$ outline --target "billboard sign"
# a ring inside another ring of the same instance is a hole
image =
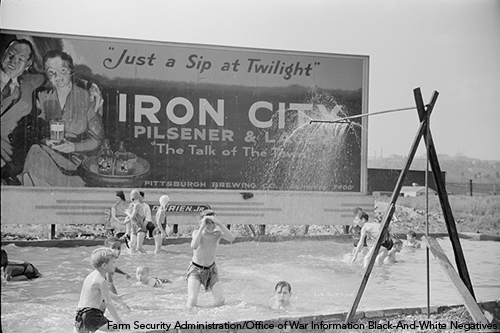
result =
[[[310,120],[334,120],[367,112],[368,56],[359,56],[185,44],[7,31],[2,31],[1,40],[5,48],[12,39],[25,39],[33,45],[33,65],[19,78],[20,99],[30,106],[21,119],[11,119],[7,99],[2,99],[2,138],[12,146],[13,153],[2,156],[2,169],[9,169],[6,181],[2,170],[2,184],[17,185],[81,187],[131,187],[180,189],[362,192],[366,165],[366,127],[362,120],[337,123],[310,123]],[[2,59],[6,58],[8,49],[2,49]]]

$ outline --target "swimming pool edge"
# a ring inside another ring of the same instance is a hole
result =
[[[76,238],[74,239],[36,240],[1,240],[1,246],[13,244],[19,247],[58,247],[62,248],[71,247],[86,246],[90,247],[103,245],[105,238],[98,238],[90,239]],[[352,241],[352,235],[296,235],[292,236],[267,236],[245,237],[236,237],[233,243],[246,242],[277,242],[290,241],[311,240],[320,241],[331,240],[348,243]],[[500,241],[500,236],[474,233],[459,233],[459,238],[477,241]],[[164,239],[162,246],[190,243],[191,237],[172,237]],[[443,238],[448,237],[448,233],[433,233],[429,236],[436,238]],[[153,239],[146,239],[144,242],[145,245],[154,245]],[[401,239],[406,239],[406,234],[395,234],[395,236]],[[222,240],[220,244],[227,244],[227,241]],[[417,234],[418,238],[424,234]]]
[[[347,312],[339,312],[339,313],[294,317],[280,317],[276,319],[261,320],[247,320],[228,323],[217,323],[217,325],[227,325],[227,327],[207,328],[207,327],[216,323],[207,322],[203,324],[199,323],[195,324],[180,321],[174,324],[180,326],[179,328],[145,330],[136,331],[142,333],[163,333],[167,332],[180,333],[200,333],[209,332],[232,333],[248,333],[252,332],[267,333],[296,332],[335,332],[339,330],[344,331],[341,327],[345,324]],[[363,320],[367,320],[381,324],[386,323],[395,317],[403,316],[426,315],[428,311],[427,307],[410,307],[406,308],[396,308],[376,310],[358,311],[355,314],[351,323],[354,328],[358,325],[362,325]],[[495,300],[477,303],[484,313],[491,317],[491,324],[499,326],[500,310],[500,300]],[[439,314],[457,308],[464,308],[464,304],[454,304],[456,305],[433,306],[429,307],[429,315]],[[333,325],[337,325],[337,328],[332,329]],[[132,330],[126,332],[137,332]]]

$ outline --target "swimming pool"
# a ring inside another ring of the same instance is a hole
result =
[[[169,278],[174,282],[162,288],[152,288],[136,284],[119,275],[114,280],[119,293],[126,293],[124,300],[133,310],[128,313],[118,307],[119,314],[127,323],[132,324],[136,321],[146,324],[186,321],[193,323],[262,320],[284,317],[294,317],[345,312],[349,309],[364,272],[360,262],[350,266],[345,255],[352,251],[352,243],[337,243],[333,241],[290,241],[286,242],[247,242],[220,246],[217,260],[226,298],[227,305],[218,308],[202,307],[212,304],[211,293],[200,292],[199,308],[185,308],[187,288],[184,275],[192,254],[188,244],[168,245],[166,254],[156,256],[152,254],[153,246],[146,246],[147,254],[133,254],[123,253],[117,261],[118,267],[134,276],[136,267],[140,264],[149,265],[152,276]],[[88,257],[96,247],[52,248],[18,247],[10,245],[3,247],[12,259],[18,258],[30,261],[37,266],[44,276],[36,281],[11,283],[2,289],[2,311],[1,315],[3,331],[8,333],[25,332],[67,333],[71,331],[83,279],[91,270]],[[417,306],[422,307],[426,305],[426,278],[425,249],[415,250],[404,249],[395,265],[375,266],[357,310],[365,310]],[[500,242],[460,240],[478,301],[500,300],[500,287],[497,278],[500,272]],[[431,255],[431,305],[461,304],[462,301],[436,261]],[[269,310],[266,305],[278,280],[287,280],[292,284],[293,300],[298,310],[286,313]],[[449,239],[440,239],[439,242],[452,262],[454,261]]]

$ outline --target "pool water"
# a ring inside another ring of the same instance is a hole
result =
[[[198,308],[186,308],[187,290],[185,272],[192,255],[189,244],[165,246],[167,253],[154,256],[152,246],[146,246],[147,254],[129,254],[124,251],[117,261],[117,266],[134,277],[136,266],[149,265],[152,277],[167,278],[174,282],[158,289],[136,284],[135,280],[127,280],[121,275],[115,275],[115,284],[119,293],[125,293],[124,301],[133,309],[129,312],[118,306],[118,312],[126,323],[133,325],[134,321],[146,324],[174,323],[178,321],[194,323],[258,320],[344,312],[349,310],[364,273],[361,259],[352,266],[348,260],[353,248],[352,243],[339,243],[332,241],[290,241],[277,243],[265,242],[247,242],[220,246],[217,260],[227,304],[217,308],[210,307],[212,300],[211,293],[200,292]],[[43,274],[42,278],[28,282],[8,283],[1,291],[1,318],[3,331],[8,333],[25,332],[37,332],[66,333],[72,330],[76,308],[83,280],[92,269],[89,262],[90,253],[97,247],[49,248],[19,247],[10,245],[3,247],[12,259],[22,259],[32,262]],[[363,310],[418,306],[423,307],[427,305],[425,249],[413,250],[404,248],[394,265],[375,266],[357,310]],[[478,301],[500,300],[500,287],[498,280],[500,269],[500,242],[460,240]],[[431,305],[462,304],[461,299],[435,259],[431,256]],[[298,309],[293,312],[282,312],[268,309],[267,305],[276,283],[281,280],[288,280],[292,286],[292,300]],[[448,239],[440,239],[439,243],[454,264],[453,253]]]

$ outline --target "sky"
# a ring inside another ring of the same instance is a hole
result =
[[[459,155],[485,160],[500,160],[500,1],[494,0],[282,0],[31,0],[18,1],[2,0],[0,7],[0,28],[5,29],[163,41],[344,54],[366,55],[370,56],[368,113],[416,106],[412,90],[420,86],[425,103],[429,102],[435,90],[439,95],[430,122],[435,146],[438,154]],[[368,157],[376,157],[396,155],[407,156],[414,140],[419,124],[416,109],[370,116],[368,128]],[[426,154],[423,140],[416,155]]]

